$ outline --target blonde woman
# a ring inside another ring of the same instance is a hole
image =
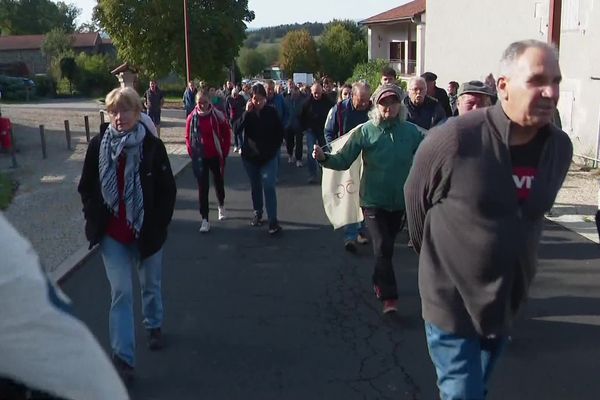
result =
[[[148,334],[148,346],[152,351],[162,347],[162,337],[163,307],[161,293],[162,249],[173,212],[176,193],[175,182],[165,148],[161,140],[150,133],[140,121],[142,105],[139,95],[132,88],[119,88],[112,91],[106,96],[106,104],[111,123],[106,130],[92,139],[88,148],[78,188],[83,204],[86,236],[92,246],[98,243],[111,289],[111,305],[109,315],[109,331],[113,362],[125,381],[132,379],[135,362],[135,342],[131,269],[135,269],[138,274],[142,291],[142,306],[143,322]]]

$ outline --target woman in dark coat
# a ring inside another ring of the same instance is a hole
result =
[[[135,343],[131,268],[138,272],[142,294],[142,304],[143,324],[147,331],[149,348],[155,350],[162,347],[161,329],[163,318],[163,307],[161,294],[162,248],[173,213],[176,193],[175,182],[165,147],[161,140],[149,133],[143,124],[139,123],[142,104],[139,96],[132,88],[121,88],[111,91],[106,98],[106,106],[111,122],[106,130],[92,139],[88,148],[78,189],[81,196],[86,223],[85,230],[91,247],[98,243],[111,289],[111,305],[109,315],[109,331],[114,365],[126,381],[132,378],[135,361]]]
[[[277,208],[276,185],[278,170],[278,160],[283,139],[283,125],[275,109],[266,105],[267,98],[265,88],[260,84],[255,84],[251,90],[251,99],[247,102],[246,110],[242,116],[238,129],[244,129],[244,138],[241,151],[241,156],[247,173],[250,180],[254,213],[251,226],[262,226],[263,204],[263,192],[269,225],[269,234],[274,235],[281,231],[277,216]]]

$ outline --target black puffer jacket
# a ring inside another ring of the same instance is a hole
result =
[[[242,116],[238,129],[244,129],[244,137],[241,156],[246,161],[259,165],[263,165],[277,155],[283,141],[284,131],[283,125],[274,107],[268,106],[264,106],[260,112],[255,111],[245,112]]]
[[[446,114],[443,108],[436,99],[427,95],[422,105],[417,107],[411,102],[408,96],[404,100],[404,104],[407,109],[407,121],[415,124],[425,129],[430,129],[446,119]]]
[[[141,259],[149,257],[161,248],[167,236],[167,228],[172,218],[176,195],[176,186],[168,157],[163,142],[147,131],[143,144],[143,150],[140,173],[144,202],[144,219],[138,242]],[[99,176],[99,155],[100,145],[104,132],[94,137],[89,144],[78,188],[83,204],[83,210],[86,222],[85,227],[86,236],[90,243],[90,248],[99,243],[105,233],[110,215],[110,211],[103,201]]]

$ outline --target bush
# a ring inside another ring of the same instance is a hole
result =
[[[165,96],[166,97],[181,97],[187,85],[183,80],[182,82],[178,83],[168,83],[158,84],[158,86]],[[147,84],[144,88],[143,86],[142,95],[149,88]]]
[[[83,95],[95,97],[101,96],[118,86],[118,82],[114,75],[110,72],[116,62],[113,58],[107,55],[98,54],[90,55],[85,53],[81,53],[74,58],[77,66],[77,73],[74,79],[74,86],[76,91]]]
[[[371,87],[373,91],[380,85],[381,72],[383,68],[389,66],[388,60],[380,59],[374,59],[364,63],[357,64],[354,69],[353,76],[346,82],[351,83],[358,81],[366,81]],[[398,85],[406,90],[407,86],[407,82],[398,79]]]
[[[16,183],[10,179],[7,175],[0,172],[0,210],[5,210],[10,204],[16,189]]]
[[[52,97],[56,95],[56,85],[54,81],[50,76],[46,75],[36,75],[33,80],[36,86],[36,95],[44,97]]]

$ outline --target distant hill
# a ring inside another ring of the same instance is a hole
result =
[[[288,24],[262,28],[254,30],[247,30],[247,37],[244,43],[244,47],[251,48],[256,48],[262,43],[277,43],[290,31],[295,30],[306,29],[314,37],[321,35],[328,23],[313,23],[307,22],[302,24]]]

